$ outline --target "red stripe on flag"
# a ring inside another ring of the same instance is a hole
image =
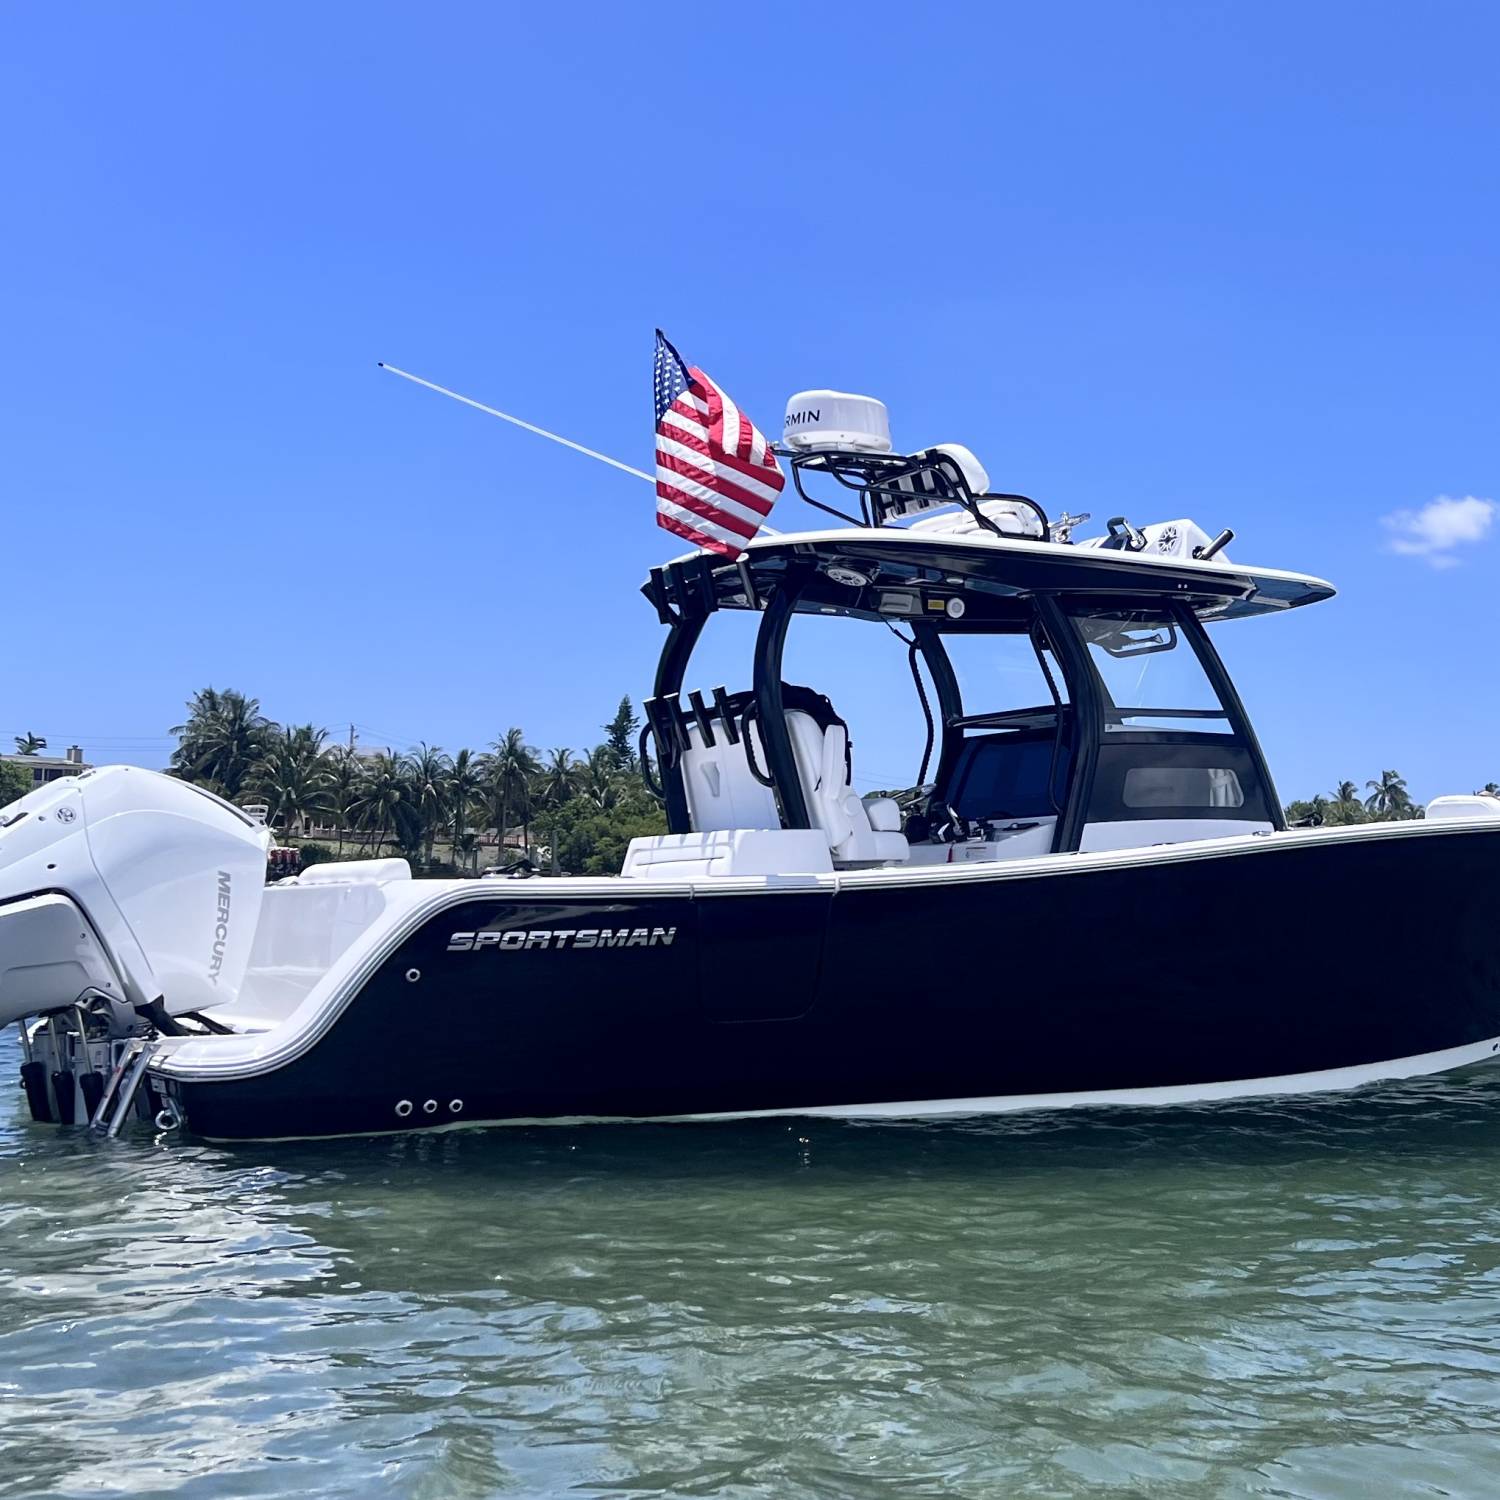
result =
[[[690,388],[695,395],[707,405],[705,421],[711,428],[722,419],[722,401],[715,387],[703,376],[701,371],[694,368],[688,372],[692,383]]]
[[[709,442],[716,458],[727,458],[735,455],[726,445],[724,427],[725,403],[715,387],[704,379],[698,370],[691,371],[696,381],[701,382],[701,389],[709,407],[708,418]]]
[[[711,445],[704,440],[678,426],[663,424],[661,433],[713,461],[722,464],[779,492],[786,482],[771,453],[767,452],[767,461],[759,464],[739,458]]]
[[[684,538],[698,547],[735,559],[742,555],[743,550],[711,536],[695,530],[675,517],[665,515],[658,511],[657,519],[660,526]]]
[[[740,409],[714,385],[704,373],[695,367],[690,372],[695,384],[701,388],[710,404],[710,438],[722,456],[748,461],[747,435],[751,424]],[[732,414],[737,420],[735,446],[730,447],[726,435],[726,414]]]
[[[768,516],[774,503],[739,486],[721,472],[710,473],[673,454],[658,449],[656,456],[658,471],[666,469],[722,494],[762,516]]]
[[[710,502],[677,489],[659,477],[656,485],[658,496],[686,509],[690,510],[726,530],[732,531],[748,539],[753,539],[759,529],[756,523],[750,522],[727,510],[715,506]]]

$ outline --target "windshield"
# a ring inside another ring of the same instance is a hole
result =
[[[1193,644],[1170,615],[1152,610],[1075,614],[1072,619],[1107,694],[1106,729],[1135,730],[1157,727],[1213,733],[1228,732],[1229,726],[1225,709]]]
[[[1028,709],[1042,709],[1050,718],[1058,700],[1067,701],[1066,681],[1050,650],[1035,643],[1031,635],[1024,633],[986,633],[964,634],[944,632],[942,643],[958,682],[965,720],[1003,715],[1011,716]]]

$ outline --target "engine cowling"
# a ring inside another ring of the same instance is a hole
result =
[[[269,831],[230,803],[189,783],[135,767],[105,767],[48,784],[0,810],[0,1024],[48,1008],[43,1002],[55,993],[55,1006],[72,1005],[81,973],[79,953],[51,954],[47,933],[64,929],[38,911],[37,898],[55,894],[66,898],[82,916],[131,1007],[161,1001],[170,1014],[198,1011],[234,1000],[244,978],[264,891]]]

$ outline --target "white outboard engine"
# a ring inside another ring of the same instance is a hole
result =
[[[137,1025],[142,1007],[159,1017],[202,1011],[234,999],[245,974],[265,884],[269,831],[230,803],[189,783],[134,767],[107,767],[53,782],[0,809],[0,1025],[107,999],[114,1029]]]

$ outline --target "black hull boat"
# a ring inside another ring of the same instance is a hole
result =
[[[1471,1065],[1500,1052],[1500,938],[1494,922],[1500,799],[1438,798],[1425,821],[1287,829],[1267,765],[1205,626],[1297,608],[1333,594],[1320,579],[1230,564],[1218,539],[1183,520],[1139,530],[1118,519],[1098,542],[1075,544],[1027,498],[991,495],[972,455],[951,447],[903,457],[801,435],[788,457],[799,488],[816,473],[859,495],[848,527],[755,539],[737,559],[695,553],[654,571],[643,590],[667,630],[641,746],[642,772],[665,806],[669,833],[633,841],[620,876],[416,881],[400,859],[335,863],[265,886],[266,829],[244,812],[186,783],[129,768],[106,768],[39,790],[0,814],[0,1022],[19,1021],[27,1050],[22,1080],[35,1118],[116,1132],[133,1118],[218,1139],[310,1137],[535,1121],[740,1118],[771,1114],[921,1116],[1099,1104],[1165,1104],[1344,1088]],[[898,798],[857,796],[848,728],[828,698],[783,678],[786,636],[806,614],[860,621],[868,647],[906,655],[928,745],[912,789]],[[749,685],[683,691],[699,636],[721,610],[759,613]],[[965,676],[962,664],[989,650],[1010,653],[1004,674]],[[1368,929],[1372,912],[1390,915],[1381,939],[1341,945],[1328,934]]]
[[[623,899],[600,882],[534,881],[499,893],[468,888],[427,904],[361,987],[351,1009],[294,1059],[221,1082],[163,1075],[161,1086],[192,1128],[210,1137],[309,1136],[485,1121],[742,1117],[768,1113],[891,1116],[979,1113],[1086,1103],[1171,1103],[1346,1087],[1480,1062],[1500,1050],[1500,974],[1492,914],[1481,897],[1500,858],[1500,830],[1454,823],[1395,833],[1386,827],[1179,846],[1154,857],[1084,856],[1044,879],[1034,870],[960,869],[901,885],[858,877],[793,890],[757,888],[698,895],[657,887]],[[1403,930],[1444,934],[1443,943],[1330,944],[1328,932],[1359,930],[1398,887]],[[997,910],[1021,942],[996,941]],[[1475,893],[1455,909],[1455,888]]]

